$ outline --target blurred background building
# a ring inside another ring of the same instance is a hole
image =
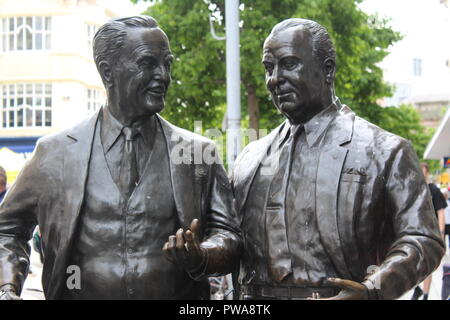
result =
[[[434,135],[428,145],[424,153],[424,158],[427,159],[441,160],[443,169],[436,182],[440,183],[442,187],[446,186],[450,188],[450,108],[447,108],[447,111]]]
[[[105,100],[105,93],[92,56],[92,39],[99,26],[114,17],[140,13],[129,0],[0,0],[0,153],[1,165],[5,166],[8,172],[9,183],[13,181],[17,172],[16,167],[20,168],[22,163],[18,160],[27,158],[34,149],[36,140],[44,135],[69,127],[96,111]],[[13,155],[11,151],[22,156]]]
[[[365,0],[360,7],[366,12],[390,19],[389,25],[395,30],[401,33],[403,39],[397,42],[389,49],[390,53],[380,65],[384,71],[384,77],[386,81],[394,85],[394,95],[379,102],[383,106],[398,106],[402,104],[410,104],[420,113],[423,125],[430,128],[436,129],[435,134],[425,150],[424,159],[437,160],[441,161],[443,169],[440,173],[436,182],[446,185],[450,184],[450,89],[450,42],[446,39],[450,31],[450,13],[449,0]]]
[[[398,106],[402,104],[411,104],[421,113],[423,124],[428,127],[437,128],[450,104],[450,42],[443,37],[450,33],[450,9],[448,5],[448,0],[397,0],[393,1],[381,0],[365,0],[362,5],[363,10],[369,13],[376,13],[380,16],[391,19],[390,24],[393,29],[401,33],[403,39],[395,44],[389,49],[390,53],[384,60],[381,65],[384,71],[384,79],[395,86],[394,95],[389,98],[385,98],[381,103],[385,106]]]

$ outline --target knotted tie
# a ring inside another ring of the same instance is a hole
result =
[[[294,146],[295,137],[297,137],[300,127],[294,133],[291,127],[288,138],[280,151],[278,169],[274,176],[271,184],[268,202],[266,212],[266,226],[267,234],[268,254],[269,260],[268,267],[271,278],[277,282],[281,282],[284,278],[292,272],[292,266],[291,255],[289,249],[287,235],[287,231],[285,214],[286,210],[285,206],[286,188],[288,183],[292,153]]]
[[[138,132],[136,129],[127,127],[122,128],[122,133],[125,139],[121,163],[121,167],[119,177],[119,181],[120,189],[123,195],[128,199],[132,193],[138,182],[139,178],[136,155],[136,143],[135,139]]]

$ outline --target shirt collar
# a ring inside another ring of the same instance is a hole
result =
[[[121,133],[124,126],[119,120],[114,117],[107,107],[102,107],[102,114],[101,137],[105,152],[108,152],[117,140]],[[156,126],[155,117],[151,116],[152,117],[146,117],[142,120],[138,122],[133,124],[139,132],[143,138],[144,142],[147,146],[151,146],[152,141],[152,137],[154,136]]]
[[[286,121],[282,128],[280,128],[280,145],[285,141],[288,135],[291,131],[294,132],[303,126],[305,130],[306,138],[307,142],[310,147],[314,146],[317,142],[323,135],[331,122],[331,121],[335,116],[338,109],[339,101],[337,97],[327,108],[323,110],[308,121],[302,125],[296,124],[291,124],[289,120]]]

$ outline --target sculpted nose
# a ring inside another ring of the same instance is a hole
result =
[[[280,84],[284,83],[285,80],[279,68],[275,67],[272,72],[272,74],[268,77],[267,84],[268,88],[270,89],[274,89]]]
[[[158,80],[161,80],[163,78],[164,74],[164,68],[163,68],[160,66],[159,66],[155,68],[154,73],[154,78]]]
[[[153,79],[157,81],[161,81],[165,82],[170,81],[170,75],[169,73],[164,66],[160,66],[156,68],[153,75]]]

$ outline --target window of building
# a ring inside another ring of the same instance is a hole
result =
[[[413,59],[413,72],[414,76],[422,76],[422,59]]]
[[[1,49],[3,52],[20,50],[47,50],[51,49],[51,17],[37,16],[33,16],[31,17],[14,17],[2,18],[0,19]]]
[[[2,95],[1,110],[1,123],[3,128],[28,128],[51,127],[52,123],[52,84],[33,83],[31,84],[10,84],[1,86]]]
[[[87,111],[88,115],[90,115],[96,112],[102,105],[104,101],[104,94],[102,91],[94,89],[89,89],[88,87],[87,92]]]
[[[93,49],[93,40],[94,36],[98,29],[98,27],[94,25],[88,24],[86,25],[87,31],[87,46],[89,53],[92,53]]]

